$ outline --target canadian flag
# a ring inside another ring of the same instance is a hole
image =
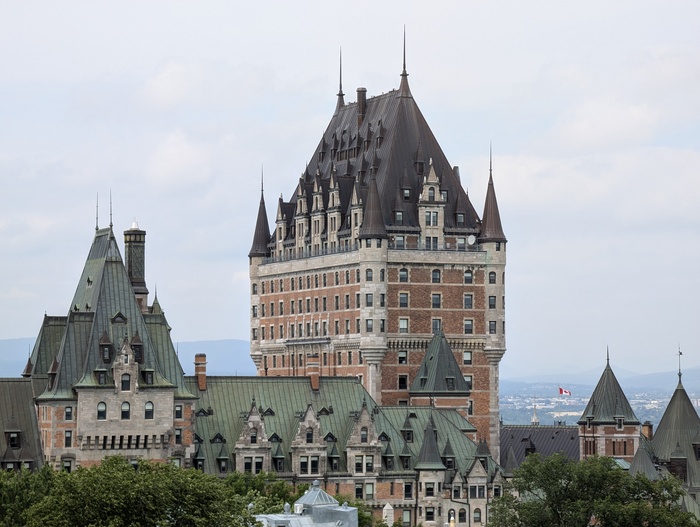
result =
[[[563,389],[564,388],[559,387],[559,393],[560,395],[564,395],[571,396],[572,395],[571,391]]]

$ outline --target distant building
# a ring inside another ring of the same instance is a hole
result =
[[[459,366],[460,384],[469,388],[450,403],[475,425],[478,437],[485,439],[496,456],[499,448],[498,397],[499,363],[505,351],[505,284],[506,244],[491,173],[489,177],[482,217],[478,215],[462,183],[458,168],[451,166],[410,91],[405,63],[399,88],[369,99],[365,88],[357,88],[357,102],[346,104],[341,84],[334,113],[290,197],[276,202],[272,232],[269,226],[265,199],[261,198],[250,254],[251,356],[261,377],[322,375],[357,377],[379,404],[408,406],[428,403],[416,390],[420,367],[433,334],[444,333]]]

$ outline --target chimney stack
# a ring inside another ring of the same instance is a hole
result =
[[[642,435],[646,437],[650,442],[653,438],[653,425],[650,421],[646,420],[642,425],[641,429]]]
[[[136,221],[134,221],[130,229],[124,232],[125,256],[125,264],[126,270],[138,303],[142,313],[148,312],[148,296],[149,292],[146,285],[145,276],[145,239],[146,231],[140,230]]]
[[[320,387],[320,371],[319,354],[317,353],[307,354],[306,372],[309,377],[311,385],[312,391],[318,391]]]
[[[366,112],[366,97],[367,89],[363,87],[359,87],[357,90],[357,102],[358,106],[357,115],[357,119],[358,129],[363,123]]]
[[[195,374],[197,381],[199,391],[206,391],[207,387],[206,366],[206,354],[199,353],[195,355]]]

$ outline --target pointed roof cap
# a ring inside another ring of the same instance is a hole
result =
[[[248,256],[251,257],[268,255],[268,250],[267,246],[270,239],[270,233],[266,210],[264,198],[264,191],[261,183],[261,195],[255,230],[254,235],[253,242]]]
[[[342,47],[339,53],[339,91],[337,95],[338,99],[337,98],[337,103],[334,115],[337,115],[340,110],[345,104],[344,99],[344,95],[342,87]]]
[[[381,210],[381,201],[379,195],[376,178],[373,174],[369,183],[369,188],[367,194],[367,200],[365,206],[362,225],[359,229],[359,239],[376,238],[384,239],[388,238]]]
[[[415,466],[415,470],[445,470],[446,468],[442,462],[438,448],[436,437],[436,432],[432,416],[432,414],[428,420],[425,430],[420,452]]]
[[[321,489],[319,480],[314,480],[311,487],[309,489],[304,495],[295,502],[295,505],[301,504],[306,506],[329,505],[337,505],[340,503],[322,489]]]
[[[700,427],[700,418],[681,382],[679,382],[658,425],[651,442],[655,454],[659,460],[669,460],[679,443],[687,451],[692,451],[692,444]]]
[[[405,28],[404,26],[403,45],[403,67],[401,75],[401,80],[398,95],[398,97],[412,97],[408,83],[407,79],[408,75],[406,68],[406,41]]]
[[[640,424],[640,423],[612,370],[608,359],[606,366],[602,374],[578,423],[582,425],[587,423],[590,418],[592,424],[616,424],[618,418],[624,418],[625,424]]]
[[[639,473],[642,474],[652,481],[660,479],[660,475],[654,464],[650,453],[648,449],[642,446],[639,447],[635,455],[629,469],[629,473],[633,476]]]
[[[481,232],[480,237],[481,241],[507,242],[507,240],[503,231],[492,175],[492,171],[491,156],[490,157],[489,179],[482,220]]]
[[[447,394],[451,396],[468,395],[471,390],[464,378],[448,342],[443,332],[439,332],[434,335],[428,346],[419,369],[419,373],[414,380],[409,391],[410,395]]]
[[[513,475],[514,471],[518,468],[518,465],[514,449],[512,443],[511,443],[508,449],[507,454],[506,462],[504,467],[505,471],[504,470],[504,475],[508,477]]]

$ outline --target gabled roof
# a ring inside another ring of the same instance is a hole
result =
[[[410,396],[421,395],[432,395],[467,396],[470,392],[470,388],[465,380],[444,333],[440,332],[434,335],[428,346],[416,376],[409,390]]]
[[[606,366],[601,377],[598,382],[582,415],[578,422],[579,425],[583,425],[590,421],[591,425],[610,424],[615,424],[617,418],[624,418],[624,424],[640,424],[640,423],[613,372],[608,358]]]
[[[195,398],[185,388],[176,354],[169,335],[169,327],[163,314],[143,314],[134,292],[111,227],[96,231],[83,271],[66,317],[46,317],[31,357],[33,366],[32,379],[39,399],[75,399],[75,387],[97,387],[96,370],[107,371],[109,385],[113,385],[111,374],[112,362],[125,343],[139,336],[135,343],[143,347],[143,359],[138,368],[153,371],[154,384],[142,388],[172,388],[176,390],[176,397]],[[111,360],[105,364],[99,348],[106,343],[112,348]]]

